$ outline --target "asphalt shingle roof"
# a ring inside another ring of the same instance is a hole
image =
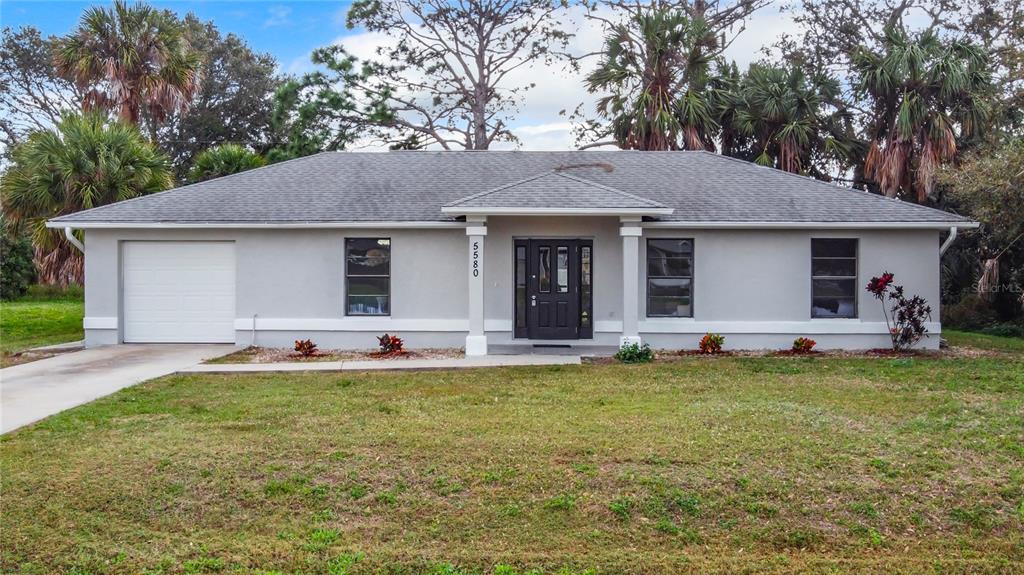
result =
[[[383,153],[327,152],[56,218],[55,223],[254,223],[436,221],[452,220],[440,208],[458,200],[519,183],[517,197],[545,203],[545,192],[558,201],[582,201],[590,193],[598,204],[614,197],[606,188],[675,209],[660,220],[700,222],[968,222],[957,215],[856,190],[706,152],[575,151],[558,152],[526,152],[504,151],[466,152],[396,151]],[[556,184],[560,187],[548,190],[543,184]]]
[[[627,193],[568,174],[556,171],[541,174],[491,190],[472,195],[450,203],[445,207],[474,208],[631,208],[666,208],[663,204]]]

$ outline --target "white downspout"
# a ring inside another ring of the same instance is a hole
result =
[[[946,252],[949,247],[953,244],[957,237],[958,229],[956,226],[951,226],[949,235],[940,248],[940,257]]]
[[[81,252],[84,254],[85,248],[82,242],[77,239],[74,235],[71,227],[64,227],[64,234],[67,240]]]

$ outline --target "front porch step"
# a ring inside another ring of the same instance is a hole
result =
[[[557,355],[591,357],[609,357],[614,355],[618,350],[617,346],[585,344],[533,344],[524,342],[513,344],[489,344],[488,349],[488,355],[541,355],[548,356]]]

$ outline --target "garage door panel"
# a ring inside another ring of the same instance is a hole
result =
[[[125,342],[234,342],[235,295],[236,288],[234,244],[229,242],[125,242],[123,250],[124,338]]]

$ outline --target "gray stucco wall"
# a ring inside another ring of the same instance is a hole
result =
[[[909,293],[923,296],[933,306],[933,331],[938,332],[940,275],[939,260],[939,232],[932,230],[673,230],[647,228],[644,237],[694,238],[694,310],[692,319],[645,318],[645,277],[641,271],[640,332],[652,346],[695,348],[700,336],[709,331],[727,335],[727,347],[739,348],[788,348],[794,338],[804,334],[816,340],[821,348],[867,348],[888,346],[880,303],[864,288],[871,277],[889,271],[896,274],[896,282],[905,286]],[[811,238],[858,238],[858,319],[811,319]],[[923,347],[936,348],[938,336],[925,340]],[[641,242],[641,267],[646,257],[646,242]]]
[[[380,332],[398,332],[412,347],[461,346],[468,329],[467,304],[467,239],[463,229],[318,230],[89,230],[86,234],[86,345],[112,344],[120,341],[120,241],[227,240],[235,242],[238,285],[236,296],[236,334],[239,345],[252,343],[252,315],[256,314],[256,344],[283,347],[300,337],[311,337],[323,348],[370,348]],[[725,334],[730,348],[786,348],[798,334],[814,337],[821,347],[865,348],[886,345],[879,304],[862,287],[870,277],[886,270],[895,272],[897,282],[928,299],[938,320],[939,282],[939,235],[937,231],[688,230],[645,228],[640,244],[640,296],[638,304],[641,336],[657,348],[692,348],[706,330]],[[486,330],[491,343],[511,343],[513,237],[579,237],[594,239],[595,344],[617,344],[622,327],[622,243],[616,218],[524,218],[498,217],[489,219],[484,255]],[[854,237],[859,239],[858,320],[810,320],[810,237]],[[645,254],[647,237],[687,237],[695,241],[694,317],[685,319],[645,318]],[[347,318],[344,314],[344,239],[348,237],[390,237],[392,241],[392,314],[390,318]],[[935,348],[939,338],[931,337],[924,345]]]

